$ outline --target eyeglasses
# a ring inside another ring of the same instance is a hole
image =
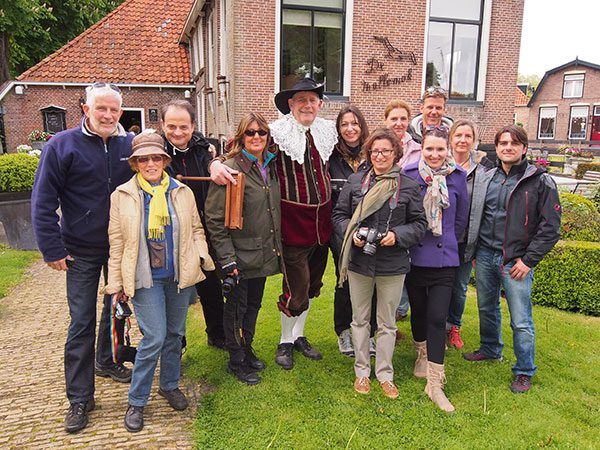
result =
[[[159,163],[163,161],[163,156],[161,155],[152,155],[148,156],[141,156],[136,159],[138,163],[142,164],[146,164],[151,160],[155,163]]]
[[[118,93],[122,93],[118,86],[112,83],[96,82],[86,88],[87,93],[88,92],[94,89],[106,87],[108,87]]]
[[[265,130],[261,129],[256,130],[252,129],[247,129],[249,130],[244,131],[244,134],[249,137],[254,137],[257,132],[259,136],[262,137],[266,136],[269,133]]]
[[[393,150],[387,149],[385,150],[373,150],[369,151],[369,153],[371,156],[375,156],[380,155],[384,157],[389,157],[393,152]]]

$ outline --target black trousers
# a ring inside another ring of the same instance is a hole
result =
[[[245,348],[251,347],[255,333],[257,319],[261,304],[265,285],[266,277],[258,277],[260,278],[243,279],[227,294],[226,299],[223,316],[223,327],[225,334],[225,338],[226,346],[230,354],[230,359],[232,363],[239,364],[243,362],[245,355]]]
[[[414,340],[418,342],[427,341],[427,351],[428,361],[443,365],[445,353],[446,322],[455,275],[456,267],[434,268],[411,266],[411,270],[407,276],[406,282],[411,310],[411,325]]]
[[[349,329],[352,319],[352,307],[348,281],[346,280],[341,287],[338,286],[339,274],[339,270],[338,266],[339,260],[339,252],[337,246],[333,244],[333,238],[330,246],[332,253],[335,267],[336,279],[336,284],[334,294],[334,328],[337,335],[339,336],[343,330]],[[377,301],[376,290],[374,290],[372,302],[370,322],[371,328],[371,338],[375,334],[377,327],[376,307]]]
[[[196,284],[196,290],[199,296],[202,307],[205,320],[207,336],[212,339],[220,340],[224,339],[223,323],[224,303],[221,287],[221,282],[216,271],[205,271],[206,279]]]

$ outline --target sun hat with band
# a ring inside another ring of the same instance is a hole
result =
[[[171,158],[165,150],[164,147],[164,140],[162,136],[158,134],[153,130],[148,129],[134,137],[132,141],[132,153],[128,160],[130,164],[136,160],[134,159],[141,156],[156,155],[160,155],[167,158],[170,163]]]
[[[305,77],[295,83],[291,89],[282,91],[275,95],[274,102],[279,111],[285,114],[290,114],[290,108],[288,102],[296,93],[305,91],[314,92],[318,95],[320,99],[323,99],[324,85],[322,84],[317,84],[315,80],[309,77]]]

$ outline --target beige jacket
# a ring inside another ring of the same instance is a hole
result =
[[[133,296],[135,291],[136,279],[136,267],[138,260],[138,251],[140,243],[140,232],[143,204],[135,174],[128,182],[118,187],[111,196],[110,221],[108,230],[110,246],[110,254],[108,264],[109,281],[103,292],[112,294],[123,290],[126,295]],[[177,181],[178,186],[170,192],[170,201],[179,222],[179,243],[178,248],[174,249],[174,257],[178,259],[178,272],[176,276],[179,288],[182,289],[193,285],[206,278],[200,267],[207,271],[215,270],[214,263],[209,254],[204,232],[197,209],[194,196],[191,189]]]

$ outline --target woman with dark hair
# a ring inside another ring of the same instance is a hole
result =
[[[205,211],[206,222],[212,246],[222,271],[227,277],[230,290],[226,295],[223,321],[226,347],[230,355],[228,370],[241,381],[250,385],[258,384],[261,380],[257,373],[265,368],[265,363],[257,358],[252,347],[258,315],[263,295],[266,277],[281,272],[283,267],[281,256],[282,249],[280,225],[281,221],[280,193],[279,184],[274,164],[275,154],[269,151],[270,135],[268,124],[262,115],[250,112],[241,119],[232,142],[232,148],[226,156],[225,165],[246,175],[243,203],[243,213],[244,221],[242,230],[225,228],[226,187],[212,183],[209,188]]]
[[[479,182],[484,172],[495,166],[486,156],[486,152],[475,150],[477,135],[475,126],[470,120],[460,119],[453,123],[449,135],[451,151],[457,165],[461,166],[467,172],[467,185],[470,207],[472,212],[482,208],[485,197],[485,189]],[[476,227],[471,226],[475,214],[470,213],[469,225],[459,238],[458,243],[459,265],[456,272],[446,325],[446,329],[448,346],[460,349],[464,346],[460,333],[462,322],[462,317],[465,308],[468,284],[471,276],[475,243],[477,239]],[[470,251],[466,251],[468,247]]]
[[[330,165],[329,170],[332,187],[332,205],[335,209],[339,195],[349,176],[360,171],[366,171],[370,165],[367,158],[366,152],[362,150],[362,146],[367,138],[369,133],[367,123],[360,109],[352,104],[341,109],[337,117],[336,123],[339,139],[329,160]],[[342,354],[353,357],[354,353],[350,328],[352,317],[352,306],[350,300],[350,294],[347,281],[340,286],[337,281],[334,296],[334,325],[335,331],[338,336],[338,344],[339,350]],[[330,246],[333,256],[336,272],[336,280],[339,281],[338,263],[343,233],[337,233],[333,231],[330,241]],[[373,333],[376,325],[374,309],[372,319]],[[371,345],[372,354],[376,353],[373,339]]]
[[[421,197],[427,220],[427,232],[420,242],[410,248],[411,268],[406,280],[411,309],[411,326],[417,352],[417,358],[414,369],[414,376],[427,379],[425,391],[434,403],[443,411],[451,412],[455,409],[445,395],[443,389],[445,381],[444,361],[445,347],[445,324],[456,271],[459,261],[457,240],[467,226],[469,205],[465,172],[462,168],[457,167],[448,149],[448,135],[445,129],[435,127],[425,130],[422,146],[422,154],[419,161],[404,168],[404,173],[420,185]]]
[[[333,221],[336,232],[344,235],[339,264],[339,286],[348,278],[353,313],[352,336],[355,352],[355,377],[354,389],[361,394],[369,393],[371,368],[369,350],[370,320],[374,288],[377,292],[376,376],[385,395],[390,398],[398,398],[398,391],[393,381],[394,372],[392,362],[396,331],[395,312],[406,274],[410,267],[408,248],[417,243],[425,232],[426,222],[417,183],[401,174],[397,162],[402,157],[401,143],[390,129],[379,129],[372,134],[362,146],[369,156],[372,167],[369,171],[352,174],[343,188],[333,214]]]

